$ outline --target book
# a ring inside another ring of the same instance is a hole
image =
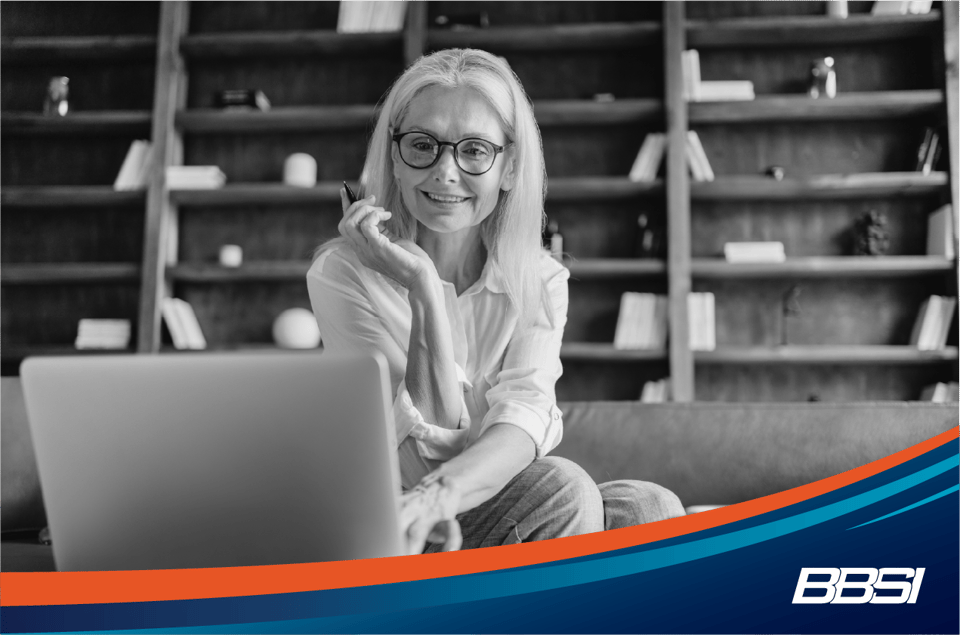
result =
[[[161,306],[161,314],[164,321],[170,334],[174,347],[179,350],[185,350],[190,348],[190,343],[187,335],[186,328],[182,321],[179,309],[174,298],[167,297],[162,299]]]
[[[727,262],[736,263],[784,262],[786,258],[783,243],[774,241],[766,242],[729,242],[724,244],[724,255]]]
[[[938,132],[933,132],[928,145],[922,166],[920,168],[921,173],[925,176],[930,174],[935,167],[939,158],[942,149],[940,141],[940,136]]]
[[[177,305],[181,322],[184,327],[189,348],[196,350],[201,350],[206,348],[207,344],[201,329],[196,315],[191,305],[187,302],[179,298],[172,298]]]
[[[928,14],[932,8],[933,0],[911,0],[909,3],[907,12],[910,14]]]
[[[746,101],[755,99],[755,94],[753,82],[746,80],[725,80],[723,81],[701,81],[697,91],[698,101],[714,102],[719,101]]]
[[[871,10],[871,15],[903,15],[908,12],[910,4],[910,0],[877,0],[874,4]]]
[[[124,319],[95,319],[85,318],[78,321],[78,330],[74,345],[78,349],[94,349],[117,350],[125,349],[129,346],[131,333],[131,321]]]
[[[689,130],[687,134],[687,140],[686,149],[688,161],[695,180],[700,181],[712,181],[716,178],[705,152],[697,131]],[[694,171],[694,165],[696,165],[696,170]]]
[[[670,380],[667,378],[656,381],[647,381],[644,385],[640,397],[640,401],[644,403],[660,403],[668,401],[670,397]]]
[[[941,256],[951,259],[956,258],[956,247],[955,222],[953,218],[952,205],[946,204],[929,214],[927,224],[927,254]]]
[[[216,166],[167,166],[165,173],[167,188],[174,190],[197,189],[217,189],[223,187],[226,181],[226,175]]]
[[[689,342],[690,349],[694,351],[708,351],[716,349],[715,332],[715,297],[713,293],[707,292],[688,293],[688,313],[690,337]]]
[[[351,0],[340,2],[337,27],[337,33],[388,32],[402,31],[406,8],[406,2],[398,1],[386,1]]]
[[[133,140],[128,150],[113,185],[113,189],[117,191],[126,191],[142,189],[146,186],[152,162],[151,144],[145,140]]]
[[[668,329],[668,298],[662,295],[634,292],[626,292],[622,294],[614,340],[614,349],[619,350],[658,350],[665,347]]]
[[[939,382],[926,386],[921,393],[919,401],[925,401],[937,403],[944,403],[957,402],[960,398],[960,385],[956,382]]]
[[[681,63],[683,90],[683,96],[686,101],[700,101],[699,88],[701,84],[701,77],[699,53],[694,49],[686,50],[681,53]]]
[[[634,182],[651,182],[655,180],[666,148],[666,135],[662,133],[650,133],[645,138],[630,170],[629,179]]]
[[[911,334],[910,345],[915,347],[919,350],[938,350],[943,349],[949,336],[954,314],[957,306],[957,298],[932,295],[923,302],[917,315]]]

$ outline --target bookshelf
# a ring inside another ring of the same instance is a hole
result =
[[[82,353],[73,347],[80,318],[129,318],[136,333],[146,196],[145,192],[114,192],[111,186],[132,139],[149,137],[152,117],[159,3],[60,3],[55,11],[40,3],[2,3],[0,121],[3,149],[0,171],[2,216],[2,264],[0,270],[2,289],[2,366],[4,374],[16,374],[20,360],[27,355]],[[69,76],[69,112],[63,117],[46,117],[42,113],[48,80],[54,76]]]
[[[4,157],[0,202],[4,208],[4,363],[33,351],[65,350],[79,317],[101,316],[93,304],[103,301],[134,320],[138,353],[169,352],[158,309],[163,296],[181,296],[193,305],[212,350],[270,350],[272,319],[287,307],[310,307],[303,278],[314,246],[337,233],[340,180],[354,182],[361,169],[376,103],[405,65],[426,51],[475,45],[507,58],[533,100],[548,162],[547,215],[560,225],[571,276],[569,314],[561,356],[566,370],[557,387],[560,400],[637,399],[644,382],[670,376],[676,399],[717,401],[915,399],[924,384],[956,378],[957,334],[943,351],[917,351],[905,345],[918,307],[932,293],[956,295],[956,261],[924,256],[925,216],[941,203],[957,201],[956,2],[925,15],[871,17],[869,2],[852,2],[850,18],[832,19],[818,2],[521,3],[411,2],[403,32],[337,34],[337,3],[166,3],[149,10],[124,2],[120,18],[106,19],[101,4],[68,6],[81,18],[4,16],[2,135],[19,162]],[[670,296],[669,332],[687,332],[687,293],[707,290],[717,295],[717,350],[690,352],[684,337],[671,337],[665,351],[617,351],[612,348],[620,297],[626,290]],[[110,186],[130,139],[148,135],[161,151],[160,165],[220,165],[229,182],[220,190],[167,191],[157,173],[147,192],[113,192]],[[63,121],[37,115],[38,103],[10,90],[42,76],[72,73],[83,83],[109,89]],[[756,100],[734,103],[684,102],[679,54],[690,47],[700,50],[703,79],[750,79],[756,86]],[[850,257],[844,234],[860,214],[877,209],[889,219],[891,250],[883,257]],[[81,253],[79,245],[58,254],[35,239],[14,246],[7,227],[40,235],[39,217],[80,230],[79,244],[103,234],[123,244]],[[732,265],[721,260],[724,241],[782,240],[789,258],[785,263]],[[661,131],[669,138],[663,169],[653,183],[634,183],[625,177],[646,134]],[[932,174],[913,173],[913,157],[924,126],[949,123],[949,148]],[[810,59],[834,55],[841,88],[835,99],[811,100],[804,92]],[[273,102],[269,112],[216,110],[213,93],[222,88],[260,88]],[[717,177],[713,182],[690,182],[683,151],[687,130],[697,130]],[[312,189],[282,185],[282,162],[298,150],[318,159],[318,182]],[[642,213],[663,230],[666,247],[658,257],[638,258],[637,218]],[[437,16],[481,11],[489,14],[490,28],[456,31],[435,26]],[[782,295],[797,285],[804,314],[790,317],[783,342]],[[242,245],[245,264],[233,270],[216,264],[220,244]],[[61,154],[57,181],[49,179],[52,147]],[[786,168],[783,181],[762,175],[769,164]],[[62,297],[78,308],[51,318]],[[37,327],[40,318],[57,322],[55,329]]]

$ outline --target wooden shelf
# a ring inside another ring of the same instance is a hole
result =
[[[534,102],[534,110],[538,125],[543,126],[579,125],[618,125],[649,121],[661,121],[664,115],[663,102],[658,99],[621,99],[610,102],[605,102],[586,100],[542,100]]]
[[[6,207],[31,208],[42,207],[68,208],[77,207],[108,207],[141,206],[145,203],[146,195],[145,190],[133,191],[116,191],[110,186],[5,186],[0,191],[0,204]]]
[[[311,261],[263,261],[246,263],[236,268],[223,267],[218,264],[194,263],[181,263],[167,268],[168,277],[179,282],[200,283],[224,283],[274,281],[282,282],[287,281],[297,281],[305,283],[305,276],[311,264]]]
[[[248,110],[196,109],[178,111],[175,120],[178,128],[187,133],[214,133],[235,132],[248,133],[297,132],[305,131],[359,129],[374,126],[375,105],[345,105],[341,106],[296,107],[275,108],[268,111]]]
[[[913,90],[908,91],[883,91],[856,93],[841,93],[832,99],[815,99],[805,95],[758,95],[755,100],[722,102],[688,102],[689,124],[748,123],[764,121],[872,120],[936,114],[944,102],[942,90]]]
[[[260,31],[194,34],[184,36],[180,43],[180,52],[189,59],[210,59],[288,56],[321,56],[353,53],[368,54],[399,52],[403,40],[401,32],[368,33],[338,33],[332,30],[306,30],[271,32]]]
[[[569,270],[572,278],[581,280],[627,278],[665,275],[667,270],[666,261],[653,259],[614,259],[593,259],[571,260],[564,263]]]
[[[65,116],[49,116],[38,113],[14,112],[3,112],[0,116],[0,129],[4,135],[45,134],[141,134],[146,136],[150,135],[151,115],[150,111],[91,111],[71,113]]]
[[[357,105],[274,108],[268,111],[247,110],[195,109],[179,111],[176,116],[176,124],[183,132],[195,134],[235,132],[251,134],[260,133],[312,131],[322,130],[373,129],[376,105]],[[600,102],[588,100],[544,100],[535,102],[534,107],[539,126],[584,125],[610,125],[663,120],[663,101],[656,99],[624,99],[611,102]]]
[[[562,360],[571,361],[598,362],[626,362],[667,361],[667,355],[666,350],[616,350],[611,343],[571,342],[564,342],[561,347],[560,355]]]
[[[918,172],[889,172],[883,173],[840,174],[790,178],[779,181],[767,176],[722,176],[711,182],[690,182],[691,199],[697,201],[751,200],[773,200],[882,198],[908,196],[925,196],[940,193],[948,184],[948,175],[944,172],[938,172],[925,176]]]
[[[661,179],[648,183],[639,183],[630,181],[627,177],[618,177],[598,176],[596,177],[561,177],[549,179],[547,199],[553,201],[606,200],[619,200],[645,196],[660,195],[664,194],[664,185]]]
[[[0,356],[5,363],[20,361],[31,356],[63,356],[86,355],[122,355],[135,353],[132,349],[78,349],[69,344],[53,345],[47,344],[43,345],[13,346],[3,346],[0,350]]]
[[[686,27],[686,43],[688,48],[705,49],[711,48],[774,47],[778,48],[790,45],[806,46],[829,44],[839,44],[844,45],[919,37],[928,37],[936,35],[940,22],[939,11],[921,15],[890,16],[852,15],[844,19],[820,16],[759,17],[705,21],[688,21]]]
[[[188,206],[237,206],[261,204],[279,205],[284,204],[296,204],[339,201],[339,190],[342,185],[339,181],[335,182],[319,182],[315,187],[310,188],[289,186],[282,183],[246,183],[230,184],[218,189],[196,190],[174,190],[170,192],[172,203]]]
[[[140,263],[84,263],[35,263],[25,264],[5,263],[0,266],[0,281],[7,285],[75,283],[119,282],[140,281]]]
[[[542,26],[534,27],[516,26],[458,30],[430,29],[427,34],[428,49],[436,50],[447,48],[473,48],[490,49],[497,52],[516,51],[555,51],[614,49],[658,45],[662,39],[662,25],[657,22],[634,22],[630,23],[591,23]]]
[[[318,183],[313,189],[288,186],[281,183],[245,183],[229,184],[220,189],[198,190],[175,190],[170,192],[171,200],[175,203],[187,206],[216,206],[271,205],[339,201],[340,181]],[[633,183],[625,177],[567,177],[550,179],[548,187],[548,199],[552,201],[601,200],[618,200],[663,193],[662,180],[651,183]]]
[[[124,36],[18,37],[4,37],[0,45],[0,56],[5,64],[31,65],[41,63],[56,62],[116,61],[125,63],[132,60],[151,60],[156,58],[157,37],[149,35],[128,35]]]
[[[953,272],[954,262],[947,258],[928,256],[841,256],[837,257],[820,257],[790,258],[784,263],[728,263],[721,259],[710,259],[696,258],[691,260],[691,273],[694,278],[708,279],[801,277],[806,278],[874,277],[894,278],[920,276]]]
[[[160,352],[170,354],[200,354],[236,352],[241,353],[285,353],[304,354],[311,353],[318,354],[323,352],[323,345],[310,349],[292,349],[282,348],[271,342],[233,342],[229,343],[210,343],[206,349],[176,349],[172,344],[165,344],[161,346]]]
[[[703,351],[695,352],[695,361],[699,364],[896,364],[925,364],[955,361],[958,359],[958,348],[952,347],[935,351],[922,351],[910,346],[831,346],[734,347],[722,348],[712,351]]]

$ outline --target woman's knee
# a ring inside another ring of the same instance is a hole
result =
[[[575,535],[603,530],[603,500],[595,482],[579,465],[565,458],[548,456],[533,462],[527,469],[526,477],[531,479],[529,494],[538,501],[536,515],[561,531],[561,535]]]
[[[605,529],[612,529],[654,522],[685,515],[682,503],[674,493],[664,487],[650,482],[631,480],[621,480],[600,484],[598,488],[602,496],[605,518]]]

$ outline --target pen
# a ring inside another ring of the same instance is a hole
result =
[[[343,181],[343,185],[345,189],[350,205],[354,203],[359,199],[347,183],[346,181]]]

